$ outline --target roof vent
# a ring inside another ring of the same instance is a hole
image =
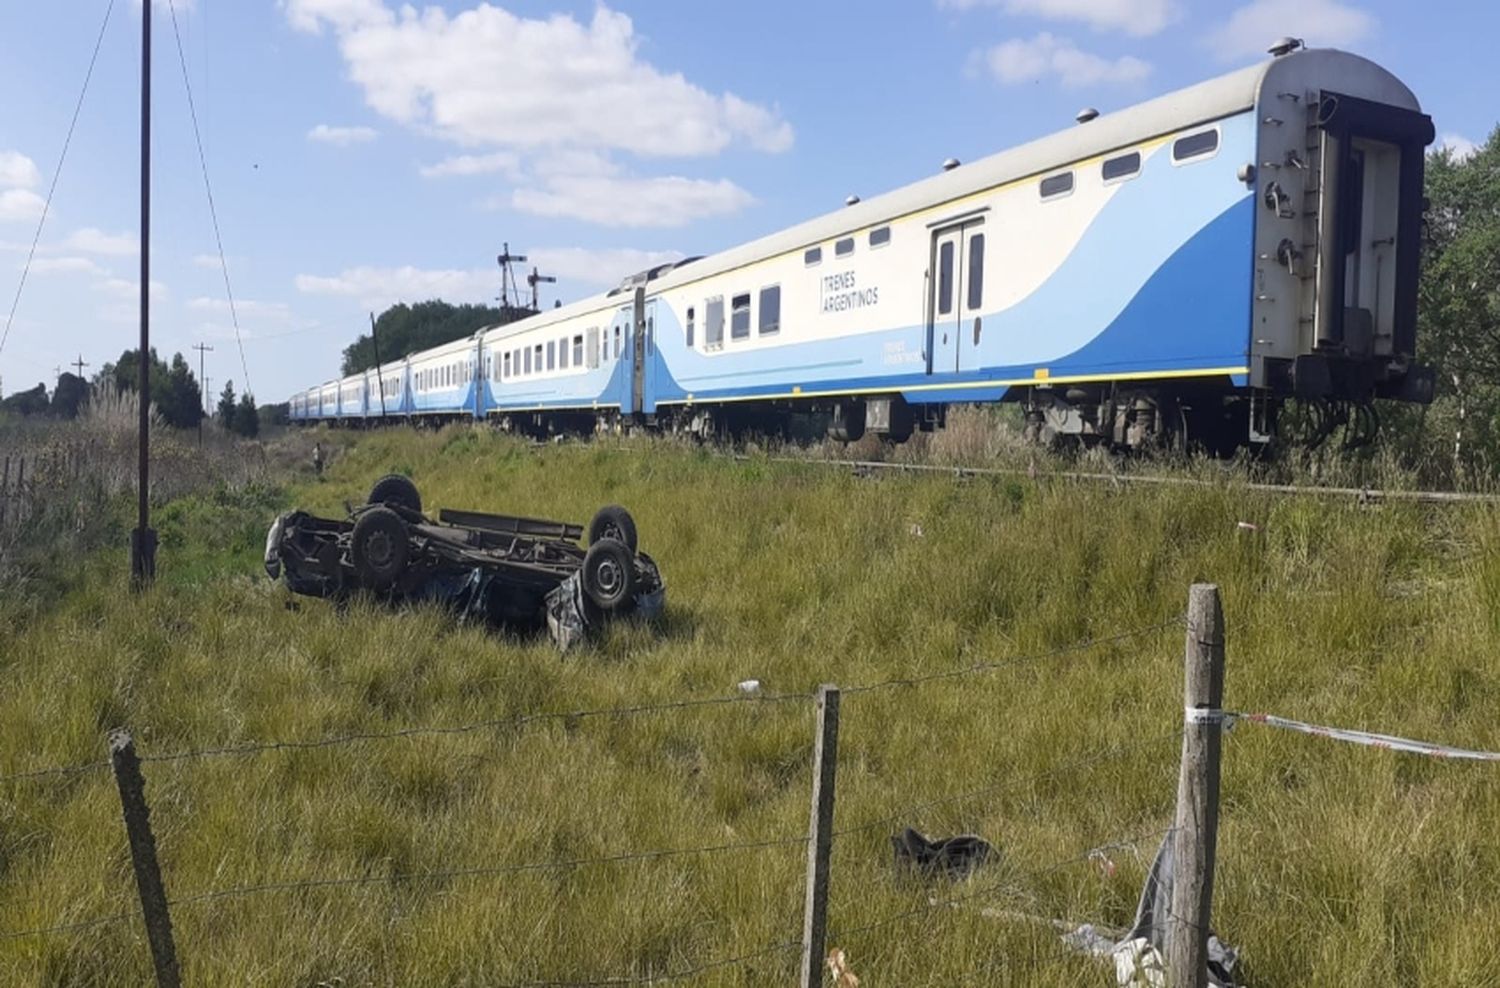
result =
[[[1268,49],[1269,53],[1276,57],[1282,57],[1305,47],[1304,40],[1286,36],[1277,41]]]
[[[850,194],[845,200],[845,206],[852,206],[862,201],[858,195]]]
[[[1096,108],[1090,107],[1085,107],[1076,114],[1075,119],[1078,124],[1084,124],[1097,118],[1100,114]]]
[[[953,170],[960,166],[961,162],[956,157],[948,157],[942,164],[942,168],[945,172]]]

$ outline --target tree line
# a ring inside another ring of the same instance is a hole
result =
[[[138,349],[126,349],[116,361],[106,363],[90,381],[69,372],[60,373],[50,397],[44,383],[0,399],[0,412],[23,416],[44,416],[71,420],[82,412],[87,402],[91,387],[136,392],[139,386],[140,354]],[[182,353],[174,354],[170,364],[162,360],[153,347],[149,352],[151,403],[166,424],[175,428],[195,429],[205,417],[202,389]],[[251,394],[246,393],[236,398],[231,380],[221,394],[215,419],[227,431],[250,438],[259,435],[262,413]]]

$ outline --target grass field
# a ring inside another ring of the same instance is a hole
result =
[[[860,477],[814,465],[726,460],[668,442],[532,447],[478,430],[362,435],[325,476],[179,498],[160,511],[160,582],[139,599],[126,593],[120,550],[87,557],[55,603],[0,603],[0,774],[102,759],[106,730],[128,724],[145,754],[737,694],[736,682],[755,677],[769,693],[801,693],[825,681],[851,687],[1039,653],[1173,621],[1198,579],[1222,586],[1228,627],[1227,705],[1481,748],[1500,749],[1500,512],[1268,497],[1237,487],[1123,489],[939,476]],[[600,717],[145,765],[167,890],[175,900],[235,887],[329,878],[368,878],[359,884],[277,889],[181,904],[173,912],[186,984],[332,986],[565,982],[669,973],[795,941],[801,932],[802,845],[491,873],[513,865],[797,838],[807,829],[813,702],[799,699]],[[1078,652],[844,698],[836,828],[830,926],[866,987],[1110,984],[1108,969],[1062,953],[1050,928],[983,914],[981,907],[1077,922],[1126,925],[1157,836],[1089,860],[1087,850],[1167,828],[1175,801],[1183,631],[1173,625]],[[1254,985],[1500,985],[1500,766],[1418,760],[1244,725],[1226,739],[1215,927],[1243,952]],[[335,512],[392,468],[413,475],[431,506],[471,507],[585,521],[601,503],[627,504],[668,583],[668,610],[657,626],[617,625],[598,644],[560,658],[545,640],[500,638],[434,612],[292,599],[259,571],[264,528],[285,505]],[[112,779],[98,771],[0,783],[0,932],[129,915],[127,922],[0,941],[0,983],[139,986],[151,976]],[[977,831],[1001,851],[969,884],[933,888],[896,880],[888,838],[906,824],[940,835]],[[706,971],[691,984],[789,984],[797,955],[786,948]]]

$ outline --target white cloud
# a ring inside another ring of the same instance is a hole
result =
[[[40,183],[40,172],[33,160],[20,152],[0,150],[0,188],[21,189],[33,189]]]
[[[1468,160],[1478,151],[1477,143],[1457,133],[1449,133],[1441,136],[1437,144],[1437,149],[1449,151],[1454,160],[1461,162]]]
[[[250,299],[235,299],[234,310],[241,318],[269,322],[285,322],[292,318],[292,310],[286,303],[261,301]],[[186,307],[192,310],[228,316],[232,310],[226,298],[206,297],[200,296],[187,301]]]
[[[1340,0],[1254,0],[1234,10],[1222,27],[1208,34],[1208,43],[1225,59],[1264,56],[1267,48],[1278,39],[1288,35],[1305,39],[1309,45],[1319,47],[1350,45],[1364,40],[1374,33],[1377,20],[1367,12]]]
[[[326,124],[318,124],[307,133],[307,139],[313,142],[327,144],[338,147],[346,147],[360,143],[367,143],[377,138],[378,132],[369,126],[333,126]]]
[[[71,273],[84,273],[94,275],[104,275],[109,273],[93,260],[85,257],[73,256],[63,256],[61,257],[38,258],[33,261],[30,269],[32,274]]]
[[[64,240],[62,245],[64,249],[87,253],[111,256],[131,256],[139,253],[139,243],[137,237],[130,233],[108,234],[96,228],[88,227],[76,231]]]
[[[664,71],[638,57],[639,38],[630,17],[600,4],[587,24],[561,13],[545,19],[525,19],[487,2],[452,15],[440,7],[401,7],[399,14],[376,0],[281,0],[292,26],[313,32],[331,26],[352,79],[363,88],[367,104],[389,119],[435,133],[462,144],[514,149],[591,148],[658,156],[712,155],[737,142],[767,152],[787,151],[793,143],[793,128],[773,109],[747,101],[731,93],[713,94],[673,72]]]
[[[578,219],[607,226],[626,227],[675,227],[708,217],[731,214],[751,204],[755,200],[748,192],[726,179],[714,181],[671,176],[655,178],[621,178],[605,175],[563,176],[549,178],[543,188],[529,187],[514,190],[509,204],[519,211],[541,216]]]
[[[1133,36],[1142,37],[1157,34],[1181,15],[1177,0],[937,0],[940,7],[959,10],[968,10],[980,7],[998,7],[1010,14],[1035,16],[1046,19],[1082,22],[1099,31],[1120,31]]]
[[[116,278],[108,278],[94,284],[94,289],[121,301],[139,302],[139,283],[135,280]],[[150,297],[152,301],[163,301],[169,296],[166,284],[153,279],[150,283]]]
[[[1000,83],[1011,85],[1036,81],[1047,76],[1055,77],[1064,87],[1075,88],[1112,84],[1133,84],[1143,82],[1153,71],[1151,64],[1133,56],[1110,59],[1080,49],[1069,40],[1044,32],[1030,39],[1011,39],[976,54],[975,62]]]
[[[497,270],[431,270],[406,266],[398,268],[359,267],[347,269],[335,276],[297,275],[294,281],[297,289],[306,294],[325,295],[355,298],[367,309],[377,310],[399,301],[413,303],[437,298],[456,303],[484,301],[496,294],[499,279]]]
[[[10,189],[0,191],[0,221],[28,221],[37,219],[42,215],[45,205],[44,200],[37,194],[26,189]]]
[[[499,173],[513,180],[521,175],[520,157],[515,152],[502,152],[479,155],[466,154],[450,157],[435,164],[421,166],[420,173],[423,177],[432,178],[459,176],[472,176]]]
[[[680,260],[685,256],[681,251],[669,250],[656,251],[625,248],[590,249],[577,247],[557,248],[529,248],[526,253],[530,261],[544,274],[587,285],[614,285],[627,276],[666,262]]]

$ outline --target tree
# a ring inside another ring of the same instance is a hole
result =
[[[1424,241],[1423,274],[1420,287],[1419,344],[1422,358],[1437,367],[1440,400],[1435,410],[1438,420],[1452,414],[1455,467],[1486,433],[1494,433],[1500,406],[1500,230],[1500,131],[1498,127],[1474,154],[1462,158],[1445,148],[1428,156],[1426,186],[1430,207]]]
[[[88,385],[84,379],[71,373],[63,372],[59,377],[51,399],[50,411],[53,416],[68,419],[75,418],[88,395]]]
[[[471,335],[480,328],[504,323],[530,313],[473,304],[455,305],[436,299],[411,305],[400,303],[389,308],[378,317],[375,326],[381,363],[388,363],[409,354]],[[344,350],[343,374],[347,376],[376,366],[374,342],[369,334],[364,334]]]
[[[194,428],[202,418],[202,396],[200,388],[187,362],[180,352],[174,355],[170,366],[161,360],[153,347],[149,355],[151,363],[150,400],[167,424],[177,428]],[[139,368],[139,350],[126,350],[114,364],[106,364],[100,375],[100,379],[112,383],[116,389],[134,391],[138,388]]]
[[[217,415],[221,426],[227,432],[233,432],[235,427],[236,401],[232,380],[228,380],[225,385],[217,405]]]
[[[44,384],[38,383],[33,389],[14,393],[0,401],[0,410],[25,416],[46,414],[49,409],[49,400]]]
[[[242,395],[234,414],[234,431],[240,435],[249,438],[254,438],[258,436],[260,423],[258,411],[252,395],[248,391]]]

